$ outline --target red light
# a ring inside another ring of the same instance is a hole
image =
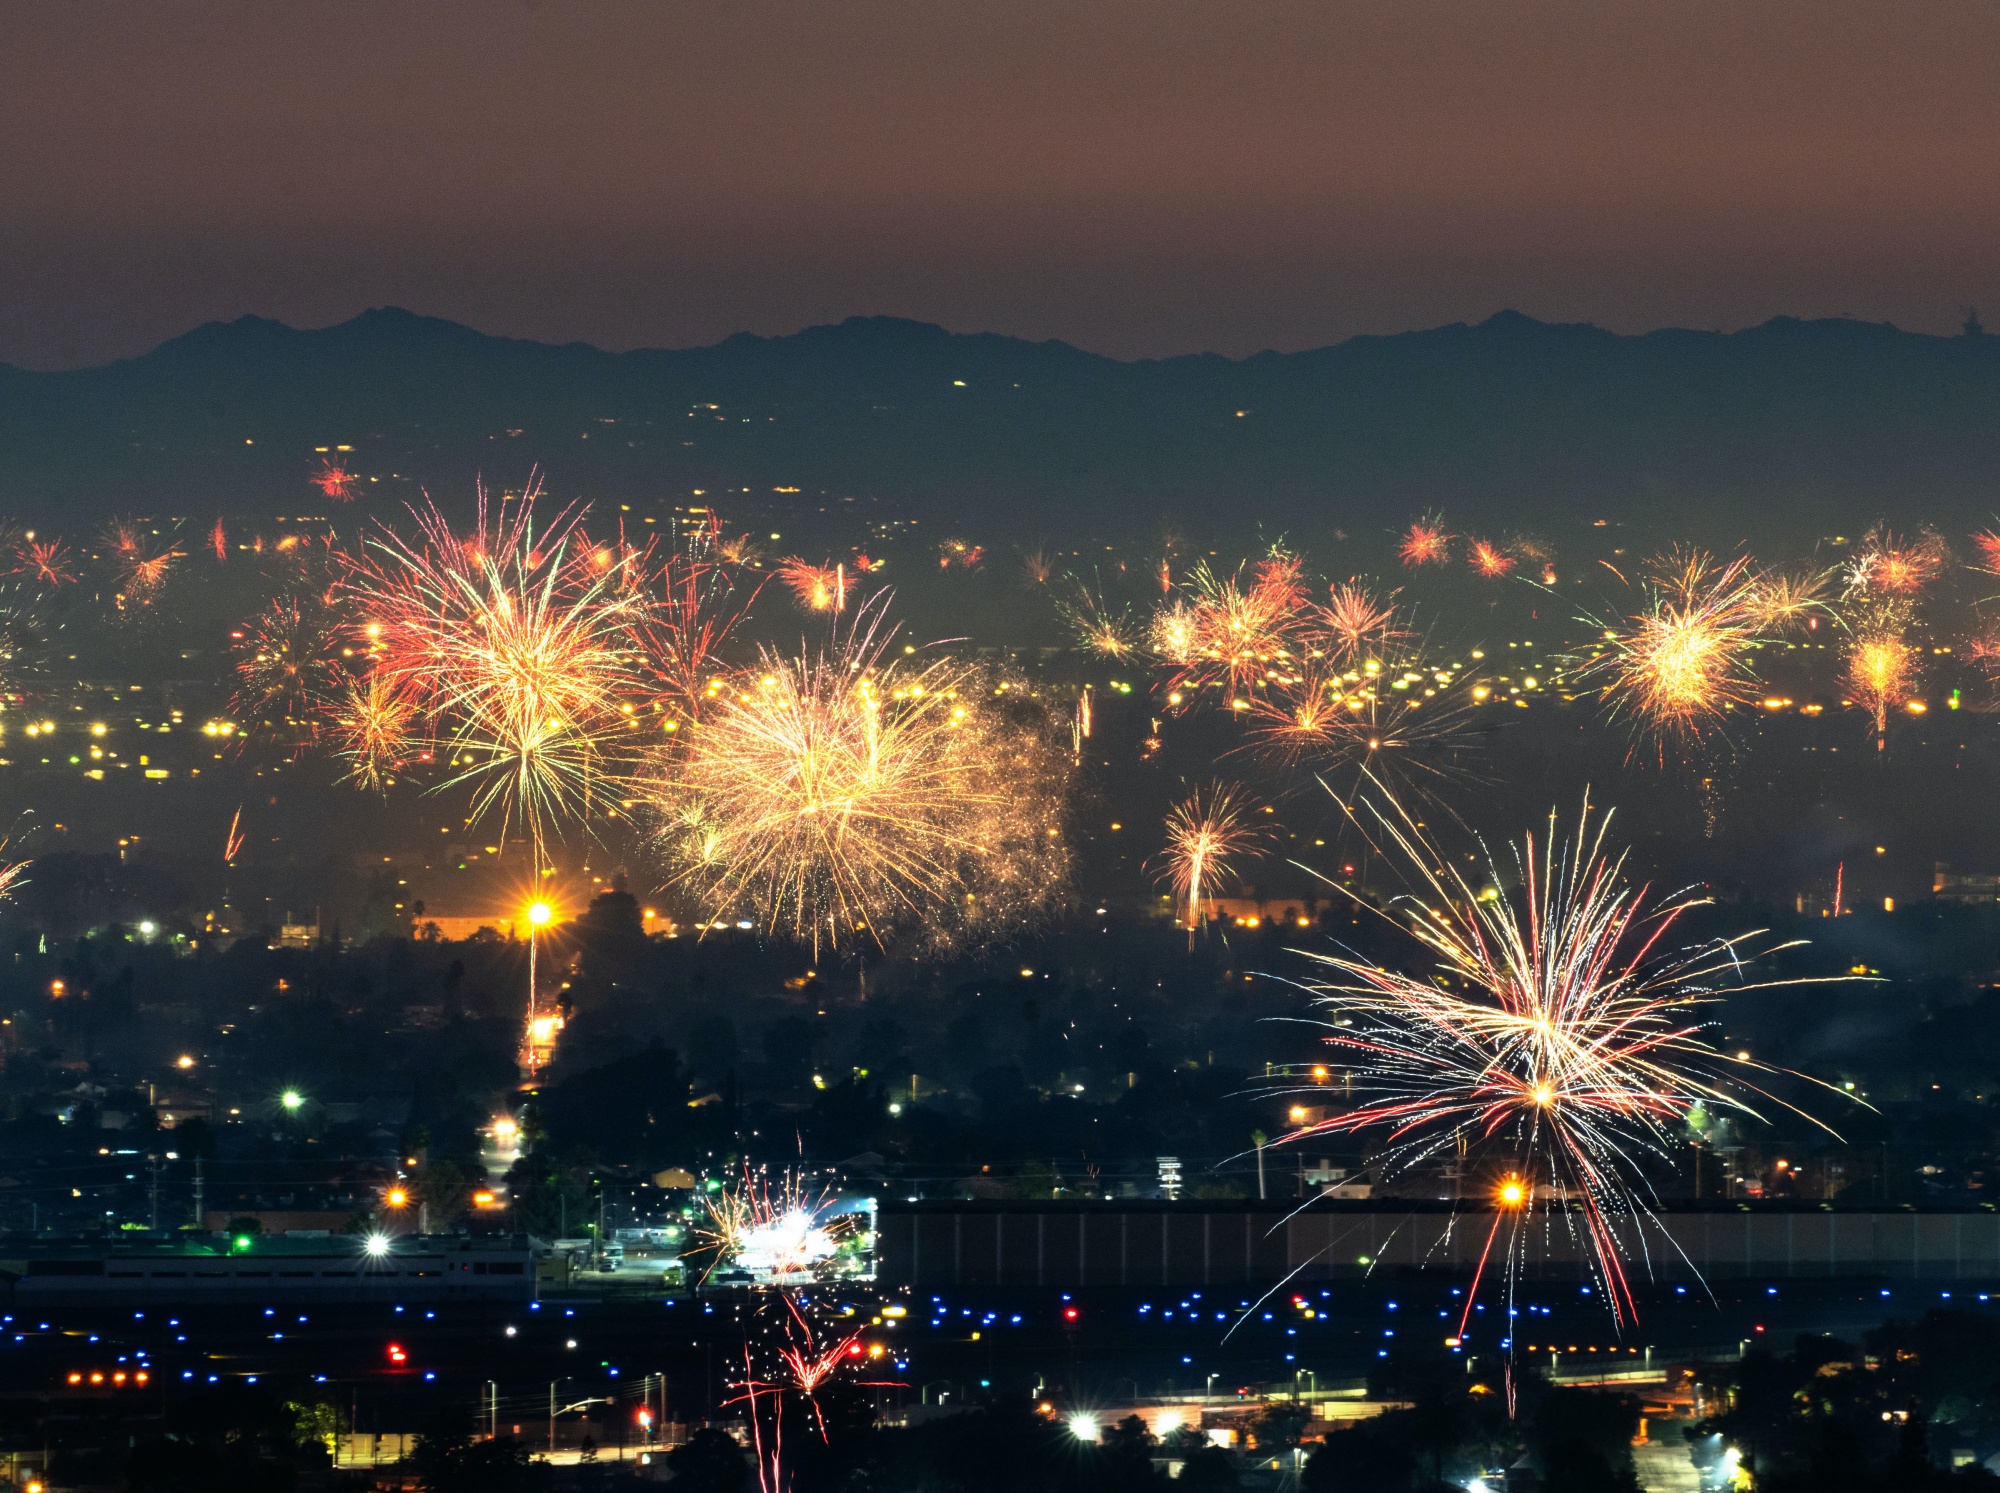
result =
[[[405,1363],[407,1356],[404,1349],[398,1344],[392,1343],[387,1348],[388,1357],[392,1363],[399,1366]]]
[[[1063,1316],[1066,1321],[1076,1321],[1079,1317],[1079,1310],[1073,1306],[1064,1308]]]
[[[863,1350],[858,1343],[853,1343],[848,1346],[847,1353],[851,1356],[860,1356]]]

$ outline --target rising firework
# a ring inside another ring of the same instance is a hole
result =
[[[1200,927],[1202,902],[1233,880],[1238,862],[1261,847],[1266,836],[1252,818],[1253,805],[1233,786],[1217,784],[1198,790],[1169,813],[1166,822],[1166,843],[1158,858],[1156,879],[1168,883],[1180,910],[1179,920],[1191,935]]]
[[[1023,555],[1022,574],[1026,584],[1032,587],[1046,586],[1051,581],[1055,563],[1045,547],[1039,545]]]
[[[1023,691],[952,659],[918,663],[887,651],[895,630],[883,623],[883,605],[871,601],[829,649],[788,658],[766,649],[759,671],[730,680],[705,720],[680,732],[655,765],[653,797],[675,882],[713,918],[747,919],[814,945],[885,944],[901,934],[939,945],[1016,926],[1058,898],[1067,879],[1067,854],[1058,831],[1069,765],[1051,725]]]
[[[1398,557],[1406,567],[1413,568],[1447,563],[1450,558],[1450,546],[1453,536],[1447,532],[1439,515],[1432,512],[1413,522],[1402,536],[1398,546]]]
[[[1476,876],[1456,869],[1403,808],[1371,809],[1372,827],[1408,869],[1414,891],[1384,915],[1413,937],[1429,966],[1409,974],[1345,955],[1310,955],[1328,974],[1312,986],[1327,1016],[1326,1043],[1343,1058],[1359,1103],[1288,1138],[1381,1131],[1392,1170],[1463,1155],[1462,1169],[1494,1176],[1496,1207],[1458,1330],[1464,1334],[1485,1270],[1497,1266],[1512,1285],[1538,1240],[1559,1233],[1579,1240],[1618,1325],[1631,1321],[1635,1304],[1628,1269],[1634,1235],[1655,1224],[1643,1164],[1672,1161],[1695,1106],[1754,1115],[1748,1073],[1773,1071],[1742,1056],[1731,1062],[1705,1039],[1701,1009],[1722,988],[1765,988],[1745,981],[1746,961],[1788,946],[1760,947],[1757,933],[1667,951],[1674,924],[1703,900],[1688,895],[1656,902],[1624,880],[1622,857],[1606,850],[1607,817],[1595,821],[1587,804],[1571,839],[1525,837],[1504,866],[1489,854]]]

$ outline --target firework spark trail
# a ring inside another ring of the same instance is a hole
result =
[[[516,822],[528,834],[538,866],[547,840],[566,819],[589,824],[592,805],[623,781],[631,727],[621,707],[635,680],[634,622],[645,602],[616,590],[610,573],[588,564],[589,546],[579,531],[580,510],[567,508],[544,530],[536,530],[534,490],[517,501],[490,505],[482,489],[473,530],[461,537],[434,506],[415,512],[419,538],[410,542],[386,527],[372,537],[362,557],[349,560],[341,588],[379,629],[374,670],[394,696],[415,702],[453,771],[438,789],[471,784],[471,821],[498,814],[503,835]]]
[[[1503,1261],[1511,1290],[1529,1241],[1528,1219],[1578,1235],[1618,1326],[1631,1320],[1635,1306],[1619,1226],[1656,1224],[1641,1166],[1671,1156],[1677,1126],[1700,1104],[1754,1116],[1753,1096],[1771,1097],[1739,1075],[1781,1071],[1740,1058],[1732,1062],[1706,1041],[1700,1010],[1723,986],[1743,990],[1812,980],[1745,981],[1745,962],[1792,946],[1757,947],[1757,932],[1670,950],[1665,942],[1682,915],[1707,900],[1686,894],[1655,903],[1623,879],[1623,857],[1605,849],[1609,815],[1595,821],[1587,803],[1570,839],[1524,837],[1505,869],[1489,853],[1484,870],[1495,888],[1519,879],[1520,901],[1469,880],[1393,799],[1387,810],[1368,804],[1374,825],[1407,866],[1415,890],[1382,915],[1400,924],[1434,961],[1432,974],[1406,974],[1346,955],[1309,955],[1329,976],[1310,984],[1328,1015],[1326,1043],[1348,1056],[1359,1107],[1302,1128],[1287,1138],[1383,1131],[1391,1168],[1406,1169],[1458,1149],[1500,1173],[1492,1243],[1506,1230]]]
[[[26,584],[11,582],[0,583],[0,694],[18,694],[45,682],[55,631],[45,612],[44,598]]]
[[[231,865],[243,848],[246,837],[240,830],[241,804],[232,816],[232,821],[225,838],[223,858],[226,866]]]
[[[759,672],[738,677],[720,691],[708,718],[679,733],[655,763],[653,799],[675,879],[715,918],[746,917],[805,942],[843,947],[861,938],[882,946],[899,933],[921,933],[938,945],[1019,925],[1050,904],[1067,882],[1068,858],[1058,829],[1070,766],[1053,727],[1029,708],[1025,693],[950,658],[923,663],[892,656],[883,596],[864,605],[830,648],[789,658],[766,649]]]
[[[1170,812],[1166,821],[1166,844],[1158,858],[1156,880],[1167,881],[1181,909],[1181,918],[1191,940],[1199,926],[1202,901],[1232,876],[1236,861],[1261,847],[1265,837],[1261,828],[1250,819],[1252,804],[1232,785],[1213,784],[1197,791]]]

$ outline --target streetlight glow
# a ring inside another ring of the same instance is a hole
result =
[[[547,902],[538,900],[530,905],[527,910],[527,915],[530,923],[537,927],[545,926],[550,922],[553,916],[553,910]]]
[[[296,1090],[288,1089],[282,1093],[280,1101],[283,1108],[289,1112],[295,1112],[301,1108],[305,1101],[303,1095]]]

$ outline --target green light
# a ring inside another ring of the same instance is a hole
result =
[[[286,1090],[281,1097],[281,1104],[288,1111],[297,1111],[304,1104],[304,1097],[295,1090]]]
[[[252,1243],[252,1238],[248,1235],[244,1235],[235,1237],[233,1244],[234,1248],[238,1250],[246,1250],[250,1248]]]

